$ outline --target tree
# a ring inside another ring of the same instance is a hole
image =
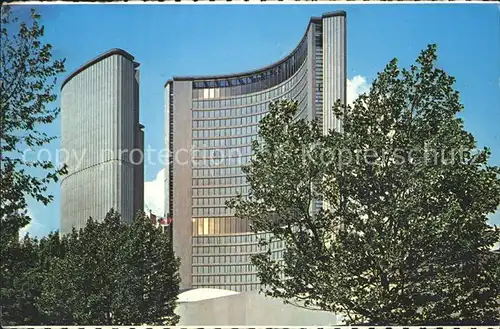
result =
[[[154,227],[142,212],[130,227],[127,233],[119,260],[120,265],[117,278],[118,288],[114,297],[113,309],[115,310],[116,323],[124,325],[163,324],[175,325],[179,321],[179,316],[175,314],[176,301],[179,290],[180,277],[178,273],[179,260],[175,257],[169,236],[163,233],[161,228]]]
[[[42,265],[44,275],[40,285],[41,294],[35,302],[36,307],[42,315],[42,318],[46,321],[38,324],[64,325],[74,324],[80,306],[85,303],[81,298],[81,291],[78,291],[82,286],[78,280],[81,277],[80,268],[81,263],[77,256],[81,253],[81,244],[79,243],[78,232],[74,230],[61,239],[64,251],[59,254],[60,257],[54,257],[48,260],[49,264],[45,262]],[[60,235],[53,234],[54,238]]]
[[[0,202],[1,220],[1,240],[2,250],[9,242],[17,243],[19,229],[28,224],[30,219],[26,212],[28,195],[43,204],[51,202],[54,197],[46,193],[48,184],[58,180],[58,176],[66,172],[65,167],[55,168],[53,162],[40,160],[29,161],[25,156],[25,150],[37,148],[51,142],[54,138],[39,130],[39,126],[51,123],[59,113],[59,109],[48,106],[57,99],[54,90],[57,75],[64,72],[64,60],[53,60],[51,53],[52,46],[41,41],[44,34],[44,28],[40,23],[41,16],[31,9],[31,22],[20,22],[9,6],[1,5],[1,50],[0,65],[1,69],[0,82],[1,130],[0,148],[1,160]]]
[[[2,278],[2,285],[4,300],[2,319],[4,324],[14,325],[19,324],[26,324],[35,325],[45,323],[52,323],[50,318],[41,313],[37,303],[42,293],[42,283],[45,277],[48,273],[55,260],[64,257],[66,250],[66,239],[60,239],[58,233],[52,233],[39,241],[26,235],[20,242],[9,244],[6,257],[2,262],[9,262],[5,266],[8,270],[8,275]]]
[[[38,277],[36,272],[37,250],[37,245],[38,241],[27,236],[23,240],[23,241],[11,244],[7,256],[9,264],[9,274],[2,279],[2,295],[3,299],[2,318],[3,324],[15,324],[20,322],[31,324],[39,320],[39,314],[37,310],[34,306],[34,301],[38,293],[37,281]]]
[[[28,238],[19,244],[19,229],[27,225],[31,219],[27,213],[27,198],[31,197],[40,202],[46,204],[52,200],[52,196],[46,193],[48,183],[57,181],[59,175],[66,172],[65,167],[56,169],[51,162],[39,160],[29,161],[24,155],[27,148],[35,149],[48,143],[54,139],[39,130],[40,125],[51,123],[59,113],[59,109],[48,107],[56,98],[53,92],[56,74],[64,72],[64,60],[52,60],[50,44],[46,44],[41,41],[45,30],[40,24],[40,16],[32,9],[29,22],[20,22],[9,6],[4,5],[0,7],[0,65],[1,69],[0,80],[0,110],[1,114],[0,135],[0,258],[0,273],[1,277],[0,302],[3,312],[3,321],[23,321],[30,324],[39,315],[31,314],[24,317],[21,309],[15,310],[16,306],[23,307],[22,298],[32,299],[22,293],[31,294],[34,286],[28,287],[33,281],[36,271],[21,279],[15,271],[32,271],[34,266],[25,257],[36,259],[34,249],[38,243]],[[28,289],[21,292],[19,288]]]
[[[453,89],[455,79],[436,66],[437,45],[429,45],[419,56],[415,64],[408,69],[399,69],[396,58],[390,62],[374,81],[369,92],[358,97],[352,106],[345,106],[338,102],[333,109],[336,116],[342,119],[342,132],[332,131],[324,135],[316,121],[296,120],[297,103],[288,101],[274,102],[260,124],[260,140],[253,143],[254,156],[245,171],[251,189],[250,196],[233,199],[228,205],[236,210],[236,215],[250,220],[255,231],[269,231],[287,247],[283,261],[272,260],[269,253],[258,254],[253,259],[267,294],[301,306],[343,314],[350,324],[393,325],[457,325],[496,324],[500,323],[500,256],[490,252],[491,246],[500,239],[499,229],[487,226],[487,215],[495,211],[500,203],[500,168],[488,164],[490,149],[476,150],[476,142],[472,134],[465,131],[462,120],[456,116],[463,108],[457,91]],[[323,208],[315,209],[315,200],[323,200]]]
[[[101,223],[90,218],[85,227],[78,232],[74,231],[68,236],[67,249],[65,256],[55,261],[43,281],[42,294],[36,305],[45,317],[52,320],[51,324],[69,325],[125,325],[166,324],[173,325],[178,322],[178,316],[174,313],[180,280],[178,273],[179,261],[175,257],[168,237],[152,225],[143,213],[139,214],[131,226],[121,223],[119,214],[112,209]]]
[[[107,317],[109,313],[109,293],[112,283],[114,264],[112,257],[116,255],[119,244],[113,244],[114,238],[121,236],[119,231],[110,236],[109,223],[120,218],[114,213],[109,213],[103,223],[99,223],[90,218],[85,227],[78,233],[74,230],[69,237],[69,250],[65,257],[57,261],[49,272],[43,283],[43,295],[37,304],[43,312],[55,320],[57,324],[65,324],[72,323],[89,325],[108,324]],[[109,249],[115,247],[110,256]]]

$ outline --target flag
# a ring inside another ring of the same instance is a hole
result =
[[[157,223],[157,219],[156,215],[155,215],[150,212],[150,218],[152,225],[155,225],[155,227]]]
[[[160,218],[159,222],[160,224],[160,225],[164,226],[168,226],[173,222],[173,218],[170,216],[165,217],[167,218],[163,217],[165,218]]]

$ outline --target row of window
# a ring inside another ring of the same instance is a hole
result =
[[[214,138],[221,138],[238,136],[247,137],[253,137],[257,135],[258,129],[258,124],[250,125],[245,127],[241,127],[221,129],[197,130],[193,130],[193,138],[196,139],[203,138],[201,139]]]
[[[250,264],[250,260],[248,260],[249,264],[240,265],[238,264],[230,264],[210,266],[193,266],[193,275],[200,274],[220,274],[243,273],[257,273],[256,268]]]
[[[243,270],[245,264],[251,265],[251,254],[233,254],[235,253],[227,255],[205,255],[193,254],[193,265],[198,265],[192,267],[203,267],[204,265],[219,266],[228,266],[230,263],[233,270],[237,269],[234,265],[241,265]],[[278,250],[271,253],[271,260],[283,261],[284,250]],[[263,250],[259,252],[263,254],[267,250]],[[260,253],[258,252],[256,252],[252,254]]]
[[[193,197],[198,197],[219,196],[234,196],[238,194],[246,195],[249,193],[250,187],[247,185],[243,186],[237,187],[223,187],[209,188],[205,188],[193,187]]]
[[[244,156],[252,156],[252,147],[249,145],[245,146],[235,147],[220,147],[216,148],[196,149],[193,150],[193,157],[196,158],[214,159],[233,158],[240,158]]]
[[[222,289],[234,291],[239,292],[255,291],[259,291],[260,287],[260,284],[237,284],[239,285],[233,284],[209,284],[193,283],[193,287],[196,288],[200,288],[202,287],[207,288]]]
[[[193,198],[193,202],[192,206],[195,207],[208,206],[225,207],[225,203],[231,199],[231,197],[213,197],[209,198]]]
[[[193,120],[192,125],[193,123],[193,128],[197,129],[202,128],[219,128],[235,126],[240,126],[255,125],[259,123],[263,117],[264,117],[265,113],[261,113],[253,116],[228,119],[201,120]]]
[[[269,248],[266,246],[261,246],[255,242],[250,244],[236,245],[222,245],[218,246],[216,245],[193,247],[193,255],[200,255],[223,256],[229,256],[239,254],[246,254],[248,258],[253,254],[260,252],[265,252]],[[281,244],[276,243],[272,245],[271,250],[277,252],[278,246],[282,246],[282,242]]]
[[[246,177],[244,176],[239,176],[235,177],[231,177],[213,178],[197,178],[193,179],[193,187],[202,186],[230,186],[241,185],[246,184]]]
[[[256,274],[248,274],[226,275],[215,275],[211,276],[207,275],[201,275],[193,275],[193,281],[197,280],[197,283],[206,284],[217,284],[224,283],[228,284],[249,283],[259,283],[258,278]]]
[[[204,179],[196,179],[198,184],[206,184],[200,186],[216,186],[221,185],[225,186],[230,185],[237,185],[246,184],[245,174],[241,176],[212,178]],[[244,194],[248,194],[242,192],[247,192],[249,187],[247,186],[236,186],[232,187],[224,187],[225,190],[229,192],[236,192],[234,193],[229,193],[226,195],[235,195],[239,193]],[[200,190],[199,185],[193,185],[193,189]],[[214,196],[207,193],[207,189],[203,189],[206,194],[205,196]],[[201,197],[204,195],[196,195]],[[193,196],[195,196],[194,193],[193,191]],[[198,193],[203,193],[201,192],[195,192]]]
[[[233,254],[231,255],[214,255],[210,256],[206,255],[200,256],[202,255],[193,255],[192,260],[193,258],[193,267],[202,267],[207,265],[216,266],[227,266],[230,264],[234,270],[234,265],[243,265],[247,264],[251,265],[251,261],[249,255],[243,254]]]
[[[252,140],[249,136],[249,138],[243,137],[239,137],[241,138],[220,139],[198,140],[193,141],[193,146],[199,148],[203,148],[224,147],[230,147],[235,146],[246,145],[250,147]],[[250,139],[250,141],[247,140]]]
[[[240,108],[223,110],[201,111],[192,110],[193,120],[197,120],[204,119],[202,120],[217,119],[244,118],[249,118],[253,116],[265,113],[268,111],[268,104],[261,104],[252,106]]]
[[[245,174],[241,171],[241,167],[229,167],[227,168],[217,168],[207,169],[209,168],[201,169],[193,169],[193,177],[196,178],[218,177],[231,176],[241,176]]]
[[[236,98],[238,99],[226,100],[221,100],[198,103],[196,102],[193,103],[192,116],[194,118],[205,118],[203,119],[221,117],[237,117],[253,115],[267,111],[269,102],[268,100],[263,101],[258,103],[256,102],[250,102],[242,101],[246,98]],[[213,106],[205,106],[207,104]],[[201,104],[206,104],[204,105],[200,107]]]
[[[249,223],[246,219],[237,218],[233,216],[229,216],[226,214],[220,214],[225,217],[207,217],[193,218],[192,227],[192,231],[193,235],[209,235],[220,234],[241,233],[249,231]],[[203,210],[220,209],[218,208],[194,208],[193,211],[198,210]],[[215,214],[202,214],[199,216],[218,216]],[[225,210],[225,208],[221,208]]]
[[[230,216],[234,215],[234,211],[223,206],[224,207],[215,207],[193,208],[192,211],[192,215],[195,216]],[[210,233],[206,233],[203,230],[199,233],[194,233],[198,230],[193,230],[194,234],[215,234],[236,233],[245,232],[248,230],[241,228],[242,229],[237,228],[238,224],[234,230],[232,229],[227,229],[227,232],[225,231]]]
[[[284,257],[285,250],[281,249],[271,253],[271,255],[270,259],[274,261],[281,261],[285,258]]]
[[[206,156],[201,158],[194,158],[193,163],[195,168],[216,167],[224,167],[237,166],[241,166],[247,163],[250,159],[252,155],[242,155],[236,154],[236,156],[228,156],[220,158],[210,157]]]
[[[269,240],[273,236],[269,233],[261,233],[257,234],[251,233],[247,233],[249,234],[245,234],[226,236],[208,236],[192,237],[192,245],[195,246],[200,246],[198,245],[207,246],[205,245],[241,244],[256,243],[262,239]]]
[[[240,156],[220,158],[210,158],[212,159],[205,158],[193,159],[193,167],[198,168],[224,167],[235,166],[239,166],[243,165],[247,163],[251,160],[252,156],[248,155],[246,156]]]

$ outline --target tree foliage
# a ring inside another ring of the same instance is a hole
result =
[[[83,230],[61,237],[55,232],[39,241],[28,236],[19,242],[18,230],[27,225],[30,219],[27,213],[27,198],[32,198],[47,205],[54,197],[46,192],[49,183],[58,181],[59,176],[66,173],[66,167],[56,168],[52,162],[38,159],[30,160],[26,157],[26,151],[34,151],[55,139],[43,132],[42,126],[53,122],[61,110],[49,105],[57,99],[54,90],[57,75],[65,71],[64,60],[52,60],[52,46],[43,41],[44,28],[40,23],[41,16],[34,10],[30,11],[29,22],[21,21],[15,14],[12,7],[1,5],[0,105],[1,109],[1,138],[0,142],[1,176],[0,184],[1,238],[1,281],[0,302],[3,324],[20,325],[26,324],[103,325],[175,324],[179,319],[174,312],[179,283],[178,268],[179,262],[174,256],[170,242],[164,234],[152,227],[143,214],[138,216],[131,227],[121,224],[118,213],[111,211],[101,223],[91,219]]]
[[[58,176],[65,173],[65,167],[56,168],[52,162],[38,159],[28,161],[25,150],[35,150],[52,141],[55,137],[48,135],[40,130],[40,126],[53,122],[59,113],[59,109],[49,105],[57,99],[54,90],[57,75],[65,71],[64,66],[65,60],[52,60],[52,45],[43,42],[44,28],[40,23],[40,15],[31,9],[30,22],[21,21],[14,14],[10,6],[2,5],[0,9],[1,13],[1,50],[0,65],[1,69],[0,82],[1,135],[0,144],[1,164],[0,199],[2,247],[9,242],[17,243],[19,229],[28,224],[30,219],[26,212],[28,196],[47,205],[54,197],[47,193],[47,184],[58,181]]]
[[[40,24],[40,17],[33,9],[30,13],[30,22],[22,22],[14,14],[11,7],[2,4],[0,8],[0,110],[1,114],[0,131],[0,222],[0,273],[1,277],[0,304],[12,306],[5,312],[12,312],[20,317],[24,315],[24,322],[37,317],[36,310],[28,309],[37,290],[33,280],[35,273],[26,277],[18,276],[17,272],[27,276],[29,271],[35,271],[31,262],[37,259],[36,248],[38,241],[28,238],[20,245],[18,231],[31,220],[27,213],[27,198],[31,197],[45,205],[53,199],[47,192],[48,183],[58,181],[58,176],[65,173],[65,168],[55,168],[52,162],[38,160],[30,161],[25,156],[25,150],[30,149],[35,150],[55,139],[40,131],[40,126],[51,123],[59,113],[59,109],[49,107],[56,97],[53,91],[56,82],[55,77],[64,71],[64,60],[53,60],[51,53],[52,46],[43,42],[44,28]]]
[[[457,114],[464,109],[453,86],[455,79],[436,66],[437,46],[429,45],[408,69],[398,67],[396,59],[392,60],[378,76],[367,93],[359,96],[352,106],[345,106],[338,102],[332,111],[342,120],[342,130],[323,134],[319,122],[295,118],[298,103],[287,101],[274,103],[260,124],[260,141],[253,142],[254,156],[245,171],[252,190],[248,198],[238,198],[229,203],[239,217],[250,219],[255,231],[271,231],[276,239],[283,240],[287,249],[282,261],[271,260],[270,253],[260,254],[252,258],[268,294],[308,308],[315,308],[342,314],[348,323],[382,325],[498,324],[500,320],[500,255],[490,252],[490,248],[500,239],[499,230],[487,224],[487,215],[495,211],[500,203],[500,169],[487,163],[491,152],[486,148],[477,151],[474,136],[467,131]],[[323,207],[315,208],[316,200],[322,200]]]
[[[90,218],[86,227],[60,238],[58,233],[54,233],[39,241],[26,236],[24,240],[9,248],[9,259],[13,265],[11,269],[15,272],[14,281],[5,283],[5,288],[12,292],[8,301],[3,306],[3,324],[18,325],[160,325],[175,325],[178,321],[178,316],[174,313],[180,280],[178,273],[179,260],[175,258],[169,238],[160,229],[154,228],[144,214],[139,214],[131,226],[120,223],[120,215],[112,210],[101,223]]]

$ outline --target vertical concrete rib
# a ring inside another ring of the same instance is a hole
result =
[[[173,248],[176,255],[182,259],[179,271],[181,278],[180,289],[190,288],[192,284],[191,272],[192,268],[192,243],[191,239],[192,223],[192,164],[191,160],[192,138],[192,119],[191,115],[192,103],[192,82],[188,81],[184,82],[174,82],[174,89],[175,91],[173,120],[178,128],[173,143],[173,148],[175,152],[172,165],[173,173],[173,198],[178,201],[173,204],[172,214],[174,219],[173,230]]]
[[[313,23],[309,25],[307,33],[307,57],[306,61],[307,69],[307,118],[311,121],[315,116],[316,107],[315,102],[315,91],[316,87],[315,78],[315,36],[315,24]]]

